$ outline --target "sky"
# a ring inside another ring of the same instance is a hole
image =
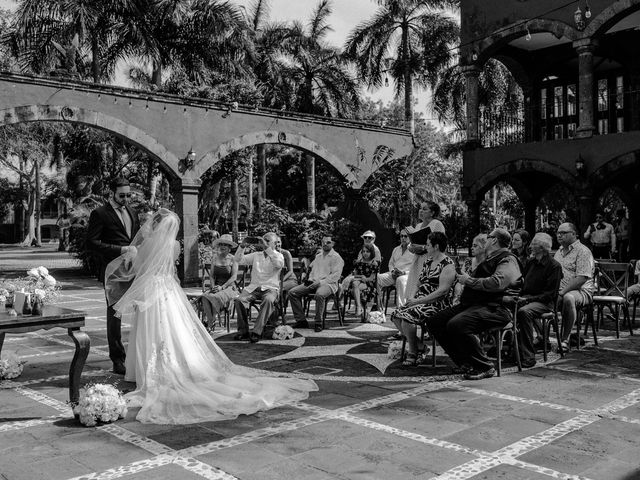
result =
[[[332,0],[333,13],[328,21],[334,30],[327,37],[328,42],[339,47],[343,46],[350,32],[355,26],[372,17],[378,7],[377,3],[373,0]],[[298,20],[304,23],[310,18],[319,0],[271,0],[271,7],[269,19],[273,21],[285,21]],[[391,82],[389,87],[383,87],[375,91],[366,91],[364,95],[376,100],[380,100],[385,103],[393,99],[393,83]],[[414,89],[414,94],[418,100],[417,111],[423,112],[426,119],[433,116],[427,111],[428,103],[428,94],[423,91]],[[12,0],[0,0],[0,8],[15,9],[16,2]],[[253,0],[230,0],[230,2],[248,8]],[[121,75],[116,79],[116,83],[125,82]]]

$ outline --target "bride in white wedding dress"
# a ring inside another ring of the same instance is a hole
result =
[[[159,209],[142,227],[130,245],[136,248],[111,262],[107,268],[105,279],[108,300],[122,320],[131,325],[126,360],[126,381],[136,381],[136,390],[125,395],[129,406],[141,407],[136,419],[144,423],[181,424],[232,419],[241,414],[250,414],[282,404],[307,399],[309,392],[319,390],[314,381],[292,378],[267,377],[262,372],[233,364],[215,343],[199,320],[175,277],[175,261],[179,252],[179,245],[176,239],[180,222],[176,214],[166,209]]]

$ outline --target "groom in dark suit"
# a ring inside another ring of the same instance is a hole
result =
[[[128,205],[131,197],[130,185],[127,179],[121,178],[115,178],[111,184],[112,196],[106,204],[92,211],[90,216],[86,239],[86,249],[94,253],[98,260],[99,274],[99,280],[104,284],[105,269],[107,264],[130,249],[129,245],[139,228],[139,222],[136,212]],[[124,363],[126,352],[121,340],[121,319],[115,316],[115,310],[107,304],[107,334],[109,349],[109,356],[113,363],[113,372],[117,374],[125,374],[125,369]]]

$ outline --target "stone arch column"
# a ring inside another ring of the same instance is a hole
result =
[[[175,179],[171,185],[171,189],[176,205],[176,213],[181,220],[180,229],[178,236],[183,242],[183,254],[178,269],[178,275],[183,285],[197,285],[199,281],[198,232],[198,197],[201,181],[197,179],[185,177]]]
[[[480,69],[474,65],[468,66],[462,68],[466,79],[466,104],[467,126],[467,142],[472,143],[479,143],[479,120],[478,116],[479,112],[479,81]]]
[[[585,138],[592,137],[595,130],[594,119],[594,75],[593,54],[594,50],[597,45],[597,41],[588,38],[576,41],[572,44],[578,54],[579,66],[578,91],[579,99],[579,126],[576,133],[577,138]]]
[[[468,210],[469,217],[471,229],[471,234],[469,238],[469,248],[471,248],[471,244],[473,239],[480,231],[480,209],[481,203],[480,199],[474,198],[476,199],[465,200]]]

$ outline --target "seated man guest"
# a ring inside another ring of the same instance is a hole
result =
[[[280,285],[280,272],[284,265],[284,256],[276,250],[277,234],[270,232],[262,236],[266,248],[262,251],[253,252],[245,255],[244,250],[246,246],[244,243],[239,246],[235,254],[235,260],[238,264],[251,265],[251,281],[234,301],[238,319],[238,333],[235,337],[236,340],[247,339],[254,343],[259,341],[266,323],[272,315],[278,297]],[[249,304],[255,300],[261,303],[258,315],[252,332],[249,332],[248,313]]]
[[[305,316],[302,301],[303,297],[313,294],[315,302],[315,332],[322,332],[322,321],[326,307],[327,298],[334,294],[338,288],[338,282],[344,266],[344,262],[340,255],[333,248],[334,244],[330,236],[324,236],[322,240],[322,249],[315,257],[310,266],[310,272],[304,284],[295,287],[290,290],[289,295],[295,321],[294,328],[310,328]]]
[[[396,307],[402,307],[406,302],[405,292],[408,276],[408,272],[415,260],[415,254],[409,251],[409,240],[407,230],[403,229],[400,233],[400,245],[394,248],[388,266],[389,271],[384,273],[378,274],[378,290],[394,285],[396,289]],[[378,298],[382,298],[380,294]]]
[[[480,263],[471,275],[463,273],[457,274],[457,280],[464,285],[459,304],[442,310],[427,319],[427,328],[457,366],[453,372],[465,374],[465,379],[476,380],[492,377],[496,373],[493,364],[484,351],[478,335],[492,328],[503,328],[511,319],[511,314],[502,301],[503,297],[516,295],[521,288],[522,278],[517,258],[510,251],[511,235],[504,229],[496,228],[487,237],[486,252],[487,256],[484,262]]]
[[[550,256],[552,244],[552,238],[547,233],[536,233],[530,245],[532,256],[528,259],[523,271],[523,287],[518,297],[509,298],[505,297],[505,303],[517,302],[521,305],[518,310],[517,319],[519,328],[518,335],[521,347],[520,351],[522,367],[531,368],[536,364],[534,340],[534,323],[541,315],[552,311],[560,279],[562,278],[562,266]]]
[[[562,348],[569,349],[568,340],[576,319],[578,309],[591,303],[595,286],[593,281],[595,270],[594,258],[590,250],[578,240],[576,227],[571,223],[563,223],[558,228],[557,234],[560,247],[553,258],[562,265],[563,277],[560,284],[559,299],[563,322],[562,331]]]

